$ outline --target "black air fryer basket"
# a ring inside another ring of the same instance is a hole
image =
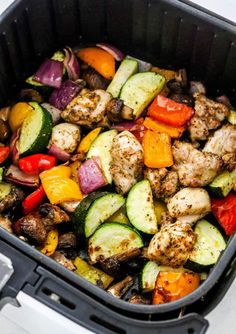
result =
[[[51,55],[54,51],[67,45],[74,47],[102,41],[114,44],[126,53],[148,61],[160,67],[186,68],[190,79],[198,79],[206,83],[208,94],[215,96],[225,92],[235,103],[236,71],[236,26],[232,23],[222,19],[187,2],[171,0],[23,0],[16,0],[0,18],[0,108],[12,97],[27,76],[33,72],[45,57]],[[234,279],[236,272],[235,256],[236,252],[236,234],[229,239],[227,248],[205,282],[193,293],[181,299],[171,303],[157,306],[135,305],[116,299],[97,287],[64,268],[19,239],[0,228],[0,252],[12,259],[15,272],[0,294],[0,306],[14,297],[21,290],[73,320],[97,333],[116,333],[120,334],[135,333],[191,334],[196,333],[204,333],[208,325],[204,316],[218,304]],[[57,302],[52,294],[57,295]]]

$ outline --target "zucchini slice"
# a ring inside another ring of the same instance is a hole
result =
[[[51,136],[52,128],[53,124],[51,115],[42,107],[38,103],[34,102],[30,102],[30,104],[34,109],[25,119],[23,123],[19,140],[19,151],[21,155],[27,155],[42,152],[47,146]]]
[[[125,83],[134,73],[138,72],[138,65],[137,61],[129,59],[124,59],[120,65],[114,77],[108,87],[107,90],[114,98],[118,97],[120,93],[122,87]]]
[[[110,152],[112,145],[113,140],[114,138],[117,134],[117,130],[110,130],[100,134],[93,142],[87,154],[87,158],[95,157],[99,157],[100,158],[103,172],[106,178],[108,183],[112,184],[112,176],[110,172],[111,155]]]
[[[102,260],[102,261],[112,256],[129,251],[129,250],[143,247],[143,242],[141,237],[138,232],[131,227],[125,224],[116,223],[105,223],[100,226],[95,232],[89,240],[88,249],[88,253],[91,263],[95,263]]]
[[[196,225],[194,230],[197,235],[197,240],[195,244],[194,248],[189,258],[189,259],[185,265],[185,267],[196,272],[200,272],[204,271],[208,269],[216,263],[221,253],[226,247],[226,243],[223,237],[217,228],[202,218]]]
[[[85,233],[84,229],[85,221],[87,213],[88,210],[93,201],[94,201],[98,198],[104,196],[105,194],[109,194],[106,192],[92,192],[82,200],[76,208],[72,216],[72,219],[76,233],[83,236]]]
[[[141,288],[143,292],[150,292],[154,290],[157,276],[160,271],[164,271],[165,272],[169,271],[174,272],[188,272],[189,270],[182,267],[176,268],[174,268],[167,266],[158,265],[156,262],[152,261],[148,261],[144,266],[141,273]]]
[[[165,82],[165,78],[157,73],[151,72],[144,72],[135,74],[128,79],[122,88],[121,92],[120,97],[124,102],[124,104],[128,106],[134,110],[134,114],[137,119],[143,111],[159,92],[163,89]]]
[[[125,202],[125,199],[121,195],[114,193],[100,193],[96,192],[98,193],[93,193],[88,196],[83,200],[81,202],[76,209],[73,216],[73,220],[74,220],[77,232],[81,234],[84,234],[87,238],[91,236],[100,224],[101,224],[114,214]]]
[[[150,184],[148,180],[142,180],[134,185],[131,189],[128,195],[126,203],[126,208],[128,217],[131,224],[139,230],[145,233],[150,234],[155,234],[158,230],[157,223],[157,219],[155,213],[152,194]]]
[[[234,185],[236,182],[236,169],[231,172],[226,171],[216,177],[208,187],[209,190],[214,196],[219,197],[223,197],[227,196],[232,189],[233,189]]]
[[[76,267],[75,273],[81,276],[86,279],[93,284],[98,286],[101,288],[105,289],[110,285],[113,280],[113,277],[112,277],[101,270],[94,267],[90,265],[85,261],[79,257],[75,257],[74,264]]]

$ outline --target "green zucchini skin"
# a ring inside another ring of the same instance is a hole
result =
[[[139,233],[134,229],[128,225],[113,222],[111,223],[105,223],[98,227],[94,234],[90,237],[88,245],[88,253],[91,263],[95,263],[106,259],[112,256],[126,252],[132,249],[139,248],[143,248],[143,242],[141,237]]]
[[[110,217],[125,203],[125,199],[120,195],[115,193],[101,192],[90,193],[84,200],[83,199],[76,209],[73,215],[73,219],[75,227],[77,233],[83,235],[87,238],[91,236],[98,227],[98,226],[104,222]]]
[[[208,186],[208,189],[211,194],[216,197],[220,197],[221,198],[226,197],[233,188],[235,183],[236,183],[236,169],[231,172],[226,171],[217,176]]]
[[[195,272],[199,272],[208,271],[217,261],[221,253],[226,247],[226,243],[223,237],[218,229],[214,225],[203,219],[196,223],[194,231],[197,235],[197,240],[194,246],[194,248],[189,258],[184,267],[189,269]]]
[[[138,65],[137,61],[128,59],[124,59],[120,65],[113,79],[109,85],[107,89],[107,93],[108,92],[115,98],[119,96],[122,87],[129,78],[129,77],[138,72]]]
[[[149,234],[155,234],[158,230],[156,215],[155,214],[153,201],[151,188],[148,180],[142,180],[134,185],[131,189],[128,195],[126,203],[126,209],[129,220],[134,227],[138,230],[144,233]]]
[[[106,178],[108,183],[111,184],[112,182],[112,176],[110,170],[110,164],[112,159],[111,156],[110,152],[112,145],[114,137],[118,134],[117,130],[113,129],[113,130],[106,131],[98,135],[98,136],[93,142],[87,154],[87,159],[93,157],[99,157],[101,162],[103,172]]]
[[[79,235],[83,237],[85,236],[84,227],[84,225],[87,213],[88,210],[93,201],[97,200],[96,199],[105,195],[109,193],[107,192],[92,192],[82,200],[76,208],[73,214],[72,215],[72,221],[74,226],[75,232]]]
[[[53,124],[51,115],[40,105],[36,102],[30,102],[30,104],[34,109],[30,115],[25,119],[23,123],[19,140],[19,150],[21,155],[24,156],[37,153],[40,153],[45,150],[51,137],[52,130]]]

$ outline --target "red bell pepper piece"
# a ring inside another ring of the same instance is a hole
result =
[[[10,152],[10,147],[8,146],[4,147],[0,147],[0,164],[4,162],[8,157]]]
[[[23,212],[26,215],[31,212],[38,208],[38,207],[44,200],[46,196],[45,192],[42,185],[40,187],[24,199],[23,204],[22,202]]]
[[[212,211],[214,215],[218,220],[220,224],[223,228],[228,236],[231,236],[236,230],[236,196],[234,193],[230,193],[229,195],[222,199],[211,199],[211,205]]]
[[[179,103],[176,102],[166,97],[161,95],[157,95],[157,96],[149,107],[148,110],[148,116],[150,116],[157,120],[166,124],[179,127],[180,126],[182,126],[187,123],[194,114],[194,110],[190,107],[185,104]]]
[[[35,154],[30,156],[29,156],[19,159],[19,167],[24,173],[33,174],[38,174],[45,170],[46,170],[50,169],[56,165],[56,158],[53,156],[48,155],[44,154]]]

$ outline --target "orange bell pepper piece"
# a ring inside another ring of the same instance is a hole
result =
[[[105,78],[110,80],[114,77],[115,73],[115,60],[113,56],[107,52],[102,49],[95,47],[88,47],[90,48],[85,48],[78,51],[77,54],[80,59],[91,66],[92,67]]]
[[[49,256],[53,255],[56,250],[58,243],[58,231],[56,230],[51,230],[47,235],[45,243],[42,249],[41,250],[42,253],[48,256]]]
[[[166,81],[169,81],[175,78],[175,76],[176,72],[171,70],[159,68],[160,67],[153,67],[152,66],[151,71],[159,74],[165,77]]]
[[[91,145],[96,138],[98,136],[102,129],[101,127],[98,127],[89,132],[81,141],[77,149],[77,153],[87,153]]]
[[[180,138],[183,133],[185,129],[185,127],[174,127],[160,122],[149,117],[146,117],[143,124],[146,128],[151,130],[159,132],[168,134],[170,137],[175,138]]]
[[[187,295],[197,289],[200,284],[200,275],[196,273],[186,272],[165,272],[163,271],[158,274],[155,287],[153,299],[153,304],[162,304],[168,302],[174,301]]]
[[[154,168],[159,168],[168,167],[172,165],[173,165],[173,158],[171,144],[171,140],[170,136],[165,133],[161,133],[152,131],[151,130],[147,130],[144,135],[143,141],[144,159],[144,163],[147,167]]]
[[[64,202],[71,201],[82,200],[83,196],[79,186],[74,180],[70,179],[72,173],[70,167],[66,166],[57,166],[40,174],[40,178],[45,192],[51,204],[58,204]]]

